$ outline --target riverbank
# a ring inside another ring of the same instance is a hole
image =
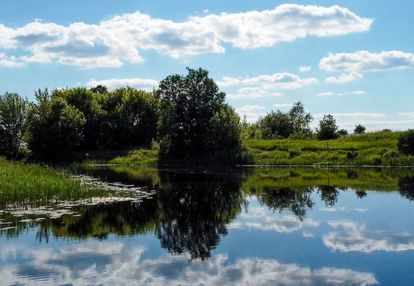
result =
[[[0,158],[0,203],[4,205],[17,202],[30,203],[44,203],[68,200],[75,200],[93,197],[101,197],[109,194],[97,189],[83,186],[80,181],[72,178],[70,174],[63,170],[60,170],[49,167],[33,164],[27,164],[15,162],[10,162]]]
[[[398,139],[401,133],[397,132],[377,132],[371,133],[345,136],[334,140],[325,141],[315,140],[284,139],[278,140],[245,140],[244,145],[253,165],[312,166],[318,165],[325,166],[414,166],[414,156],[401,155],[398,151],[397,146]],[[118,156],[106,162],[110,164],[127,164],[150,165],[156,165],[158,153],[156,149],[150,150],[138,149],[130,152],[126,155]]]

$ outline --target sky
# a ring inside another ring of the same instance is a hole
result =
[[[287,111],[294,102],[301,101],[314,116],[313,127],[326,113],[334,114],[340,128],[352,130],[355,125],[361,123],[370,131],[385,129],[403,130],[414,127],[414,39],[412,32],[414,25],[414,6],[411,0],[284,1],[266,0],[190,0],[179,1],[93,0],[16,0],[0,2],[0,93],[15,92],[34,101],[34,91],[40,88],[60,88],[103,84],[112,89],[125,85],[151,90],[164,78],[171,74],[186,74],[186,67],[207,69],[222,91],[227,93],[227,102],[251,123],[272,110]]]

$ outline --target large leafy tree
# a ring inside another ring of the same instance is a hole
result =
[[[201,69],[188,69],[188,75],[172,75],[162,80],[156,93],[160,101],[160,112],[159,134],[161,141],[161,150],[160,155],[162,160],[172,161],[181,160],[188,161],[194,158],[199,158],[211,156],[214,153],[230,148],[236,150],[240,150],[240,120],[234,110],[225,103],[225,94],[219,91],[218,87],[212,79],[208,77],[208,71]]]
[[[296,134],[309,134],[311,131],[309,125],[313,118],[311,114],[306,112],[304,105],[300,102],[296,102],[293,106],[288,113],[293,129],[293,133]]]
[[[17,156],[21,148],[23,141],[23,137],[26,131],[28,122],[27,117],[27,112],[29,105],[28,101],[16,93],[6,93],[0,96],[0,148],[8,158],[13,159]]]
[[[118,148],[123,147],[148,145],[156,136],[158,113],[157,102],[152,93],[131,88],[120,88],[108,93],[100,98],[100,102],[102,109],[105,113],[102,122],[102,131],[100,144],[107,148]]]

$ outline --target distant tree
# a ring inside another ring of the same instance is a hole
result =
[[[338,136],[347,136],[348,135],[348,131],[345,129],[341,129],[336,132]]]
[[[248,123],[246,120],[246,118],[244,118],[241,124],[241,136],[243,140],[254,139],[261,139],[262,137],[261,131],[259,126],[255,123]]]
[[[357,134],[364,134],[366,130],[366,127],[362,126],[364,125],[359,124],[355,126],[354,133]]]
[[[202,157],[206,158],[225,149],[241,150],[240,129],[240,121],[233,109],[224,102],[225,94],[219,91],[218,87],[212,79],[208,77],[208,71],[201,69],[188,69],[188,74],[184,76],[182,75],[171,75],[161,81],[159,87],[156,92],[160,105],[159,136],[161,141],[160,148],[160,157],[161,161],[188,161]]]
[[[108,93],[108,90],[106,86],[100,85],[98,85],[95,87],[90,88],[91,91],[95,93],[101,94],[105,94]]]
[[[0,95],[0,150],[10,159],[15,159],[21,149],[23,141],[23,137],[26,133],[28,120],[27,119],[29,102],[16,93],[5,93],[4,95]]]
[[[324,115],[323,119],[319,122],[319,126],[317,130],[317,133],[318,139],[323,140],[327,140],[334,139],[338,137],[337,133],[338,127],[336,124],[336,120],[334,118],[331,114],[327,114],[329,115]]]
[[[258,124],[260,128],[263,139],[286,138],[293,134],[294,128],[293,124],[289,115],[278,110],[277,112],[272,111],[262,118],[259,119]]]
[[[408,155],[414,155],[414,129],[412,129],[405,132],[401,135],[400,135],[397,146],[400,153]]]
[[[314,119],[310,113],[306,113],[304,105],[300,102],[296,102],[293,106],[288,113],[291,123],[293,127],[293,133],[296,134],[307,134],[311,133],[309,126],[310,122]]]

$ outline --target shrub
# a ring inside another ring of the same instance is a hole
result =
[[[360,124],[357,124],[354,130],[355,135],[356,134],[364,134],[366,130],[366,127],[365,127]]]
[[[399,152],[406,155],[414,155],[414,128],[403,133],[400,137],[397,144]]]

